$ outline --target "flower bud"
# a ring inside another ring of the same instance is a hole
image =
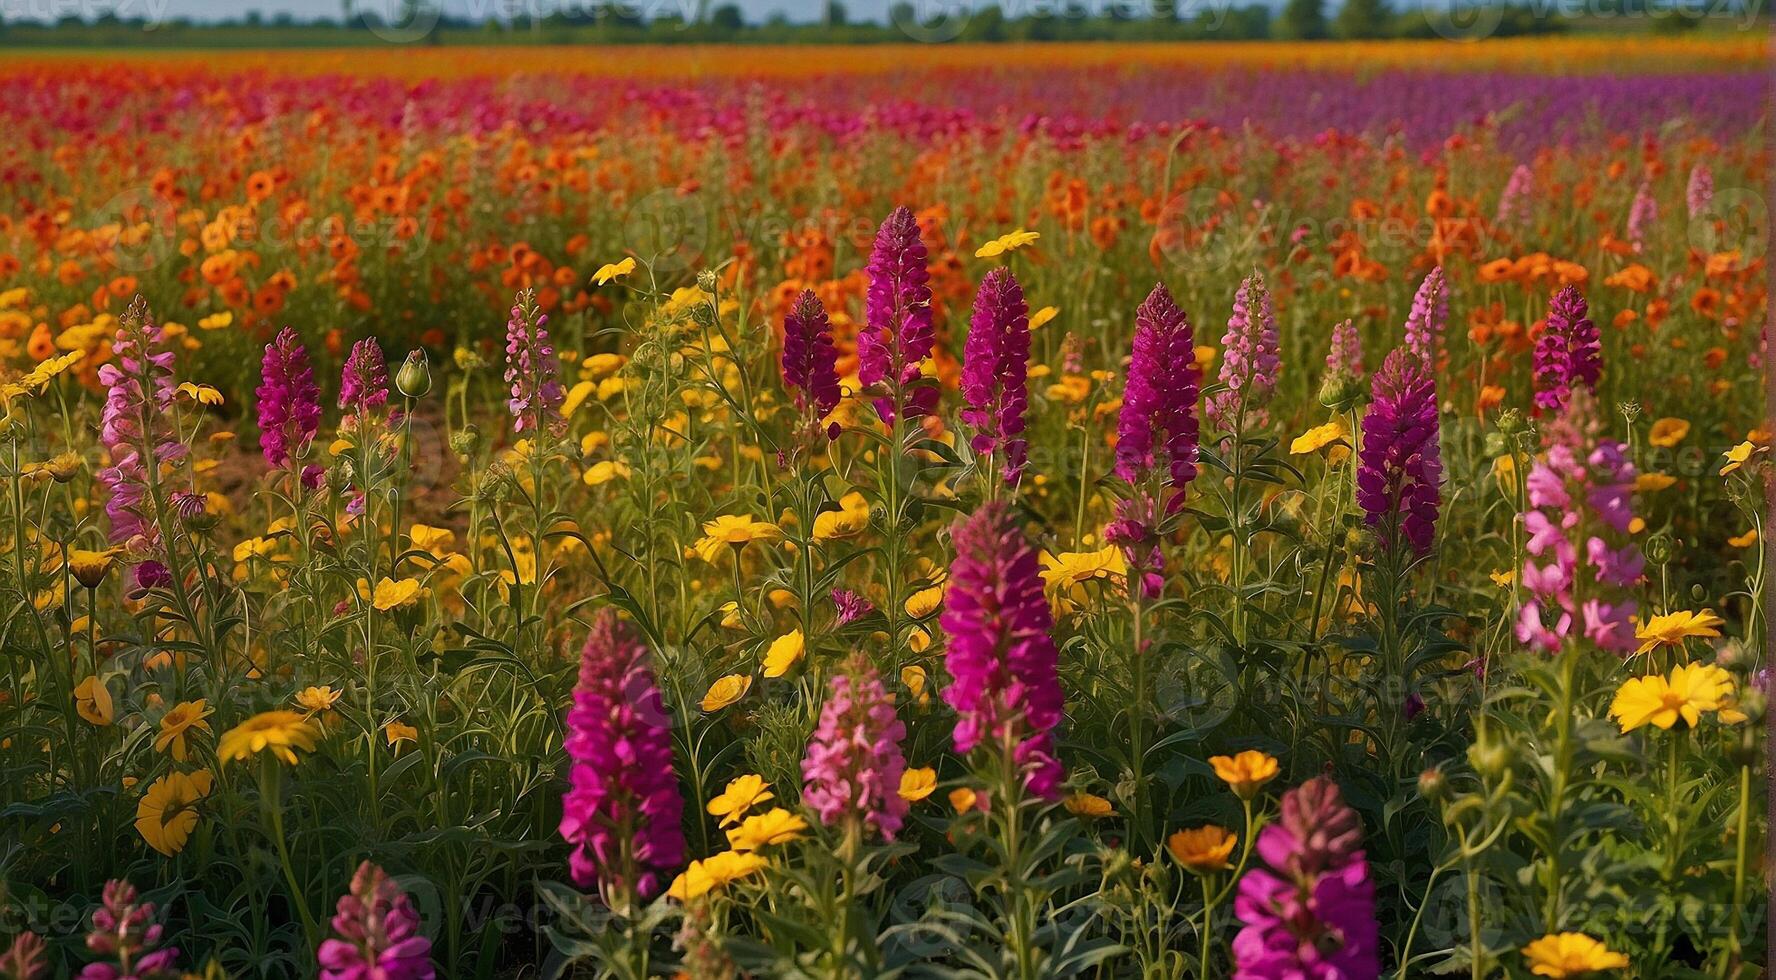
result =
[[[1433,803],[1441,801],[1448,794],[1448,779],[1439,767],[1431,767],[1423,771],[1418,778],[1418,791],[1421,797]]]
[[[1483,736],[1481,740],[1474,743],[1468,750],[1468,760],[1476,771],[1489,780],[1497,780],[1510,768],[1514,761],[1512,749],[1508,743],[1494,738]]]
[[[714,270],[705,269],[698,272],[696,280],[699,289],[706,293],[715,294],[718,282]]]
[[[464,461],[473,454],[479,442],[479,433],[477,428],[471,424],[451,433],[449,440],[450,449]]]
[[[423,398],[431,389],[432,383],[427,356],[423,348],[410,351],[396,375],[395,383],[398,390],[408,398]]]
[[[1527,431],[1527,424],[1520,411],[1514,408],[1510,408],[1498,413],[1496,424],[1498,431],[1506,436],[1515,436]]]

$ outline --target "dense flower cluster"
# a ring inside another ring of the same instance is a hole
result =
[[[97,482],[107,491],[106,510],[112,543],[126,545],[140,561],[135,572],[138,586],[148,588],[164,584],[170,577],[162,556],[161,530],[152,511],[149,474],[184,457],[190,452],[174,431],[172,412],[175,393],[174,359],[144,301],[139,295],[120,319],[112,345],[113,362],[99,367],[98,380],[107,390],[100,428],[100,440],[111,460],[111,465],[98,471]]]
[[[507,407],[514,419],[513,428],[515,433],[552,431],[559,427],[561,420],[560,409],[566,397],[558,378],[559,361],[547,330],[548,316],[538,310],[533,291],[527,290],[518,295],[509,311],[506,333],[506,368],[503,379],[511,387]]]
[[[1440,503],[1441,458],[1435,380],[1422,361],[1410,350],[1393,350],[1372,379],[1372,403],[1362,422],[1363,435],[1357,479],[1357,501],[1369,526],[1377,528],[1389,547],[1403,540],[1419,555],[1429,554],[1433,541]]]
[[[1575,386],[1594,389],[1602,371],[1601,344],[1598,329],[1588,316],[1586,300],[1576,287],[1570,285],[1561,289],[1552,299],[1547,320],[1533,350],[1534,400],[1538,409],[1556,411],[1563,407]]]
[[[1236,293],[1226,332],[1223,337],[1219,379],[1224,388],[1209,399],[1205,407],[1210,423],[1230,433],[1238,424],[1259,429],[1269,423],[1268,402],[1276,386],[1281,365],[1278,332],[1270,293],[1261,276],[1254,274],[1243,281]]]
[[[1119,477],[1132,484],[1143,484],[1162,462],[1167,468],[1171,487],[1177,490],[1167,505],[1173,510],[1183,505],[1183,489],[1196,477],[1199,430],[1196,409],[1200,385],[1192,330],[1187,318],[1162,284],[1157,284],[1137,309],[1126,389],[1118,419],[1115,470]]]
[[[913,386],[921,377],[925,360],[930,356],[935,342],[928,256],[917,219],[908,207],[896,207],[882,223],[875,238],[867,268],[869,278],[865,327],[858,333],[859,382],[868,389],[886,385],[909,388],[903,407],[908,420],[930,414],[935,408],[938,391],[929,385]],[[892,398],[878,397],[873,404],[884,422],[895,422],[896,407]]]
[[[793,394],[798,408],[817,422],[837,406],[841,396],[830,320],[826,310],[812,290],[803,290],[784,321],[784,336],[780,367],[782,381]],[[828,434],[836,438],[836,427]]]
[[[867,660],[862,660],[834,677],[801,766],[804,780],[803,801],[826,825],[837,826],[852,820],[892,841],[904,822],[909,803],[897,792],[906,767],[901,745],[906,729],[895,713],[893,701]]]
[[[646,899],[659,892],[663,876],[683,865],[685,845],[681,824],[683,803],[673,766],[670,719],[648,662],[647,649],[609,609],[600,611],[582,650],[579,675],[567,721],[566,753],[572,762],[559,831],[574,847],[569,864],[574,880],[584,886],[596,881],[609,899],[631,891]]]
[[[1643,182],[1639,187],[1631,203],[1626,230],[1628,240],[1638,252],[1643,248],[1647,237],[1658,220],[1658,206],[1649,182]]]
[[[419,930],[420,920],[408,896],[380,867],[365,860],[354,873],[349,892],[338,899],[331,924],[337,937],[324,940],[317,951],[321,980],[432,980],[436,973],[430,958],[431,943]]]
[[[1417,290],[1405,326],[1405,344],[1423,363],[1434,368],[1437,363],[1443,334],[1447,326],[1450,313],[1450,302],[1446,275],[1440,266],[1431,270]]]
[[[387,404],[389,397],[389,376],[385,355],[374,337],[358,341],[354,344],[342,370],[338,405],[354,423],[364,421],[376,410]]]
[[[320,392],[306,350],[293,330],[286,326],[264,350],[260,384],[256,392],[258,421],[262,455],[268,465],[276,469],[289,466],[292,457],[318,433],[321,420]]]
[[[1362,825],[1357,813],[1344,803],[1336,783],[1318,776],[1284,795],[1279,820],[1260,832],[1256,849],[1268,867],[1251,869],[1241,878],[1234,910],[1244,925],[1232,943],[1239,980],[1357,980],[1380,975],[1379,937],[1374,908],[1374,886],[1362,849]]]
[[[1519,641],[1536,650],[1553,653],[1576,630],[1600,649],[1624,655],[1635,651],[1635,620],[1639,604],[1625,592],[1644,574],[1644,557],[1630,534],[1634,518],[1632,499],[1637,473],[1622,442],[1597,438],[1591,399],[1582,393],[1546,428],[1544,450],[1525,479],[1529,510],[1522,515],[1528,555],[1521,573],[1526,597],[1515,629]]]
[[[1706,163],[1698,162],[1692,169],[1686,184],[1686,204],[1689,214],[1693,218],[1699,217],[1711,207],[1714,194],[1714,180],[1712,172]]]
[[[1520,164],[1511,173],[1500,195],[1495,214],[1495,223],[1501,226],[1511,225],[1525,217],[1534,182],[1533,173],[1527,165]]]
[[[164,927],[156,921],[154,903],[138,901],[137,889],[125,880],[106,881],[102,894],[102,904],[92,913],[92,928],[86,939],[87,948],[101,959],[86,966],[79,975],[79,980],[175,980],[182,975],[177,967],[178,951],[175,947],[159,948]]]
[[[958,716],[953,733],[954,751],[964,755],[984,744],[994,748],[1009,740],[1028,790],[1041,798],[1057,798],[1064,772],[1055,754],[1052,731],[1062,718],[1063,696],[1056,671],[1057,651],[1051,636],[1052,618],[1044,593],[1037,553],[1026,540],[1011,511],[1002,502],[992,502],[953,525],[951,534],[956,553],[939,625],[947,637],[946,667],[953,681],[942,695]]]
[[[988,272],[977,291],[965,346],[961,390],[965,405],[960,417],[975,430],[970,444],[976,455],[1002,453],[1004,462],[1003,480],[1009,485],[1017,484],[1028,454],[1023,434],[1028,400],[1026,383],[1030,342],[1029,320],[1022,288],[1009,270],[1001,266]]]

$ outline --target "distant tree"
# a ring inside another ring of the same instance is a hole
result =
[[[833,0],[827,0],[823,7],[823,23],[827,26],[831,27],[846,26],[848,19],[848,11],[844,4]]]
[[[1324,0],[1287,0],[1277,19],[1277,33],[1281,38],[1304,40],[1325,39],[1328,35]]]
[[[1006,21],[1003,11],[997,4],[989,3],[978,10],[969,18],[957,40],[965,42],[993,42],[1006,40]]]
[[[725,3],[714,8],[710,15],[709,24],[721,35],[731,35],[740,33],[745,25],[744,18],[740,8],[736,5],[731,3]]]
[[[1338,36],[1348,39],[1364,39],[1384,37],[1391,33],[1392,15],[1385,0],[1346,0],[1336,19],[1335,26]]]

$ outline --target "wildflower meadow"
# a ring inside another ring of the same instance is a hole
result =
[[[1768,56],[1761,36],[1716,30],[1692,35],[1393,42],[558,48],[0,54],[0,902],[0,978],[988,977],[992,978],[1763,977],[1766,952],[1766,637]]]

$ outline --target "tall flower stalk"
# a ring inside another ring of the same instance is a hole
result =
[[[571,764],[559,831],[573,848],[570,859],[571,878],[582,886],[596,884],[606,905],[620,915],[633,917],[637,902],[659,894],[664,878],[684,862],[685,843],[681,826],[683,803],[674,771],[669,714],[662,700],[646,648],[610,609],[600,610],[581,653],[579,676],[568,717],[565,749]]]
[[[1034,940],[1044,894],[1035,881],[1037,856],[1026,811],[1059,798],[1064,771],[1054,753],[1053,730],[1062,718],[1064,703],[1056,669],[1057,651],[1051,636],[1052,620],[1042,586],[1037,555],[1003,501],[992,501],[953,525],[951,535],[956,550],[940,625],[947,638],[946,665],[952,680],[942,697],[958,714],[951,741],[959,755],[975,753],[987,790],[984,797],[1001,864],[996,879],[1005,921],[1004,942],[1014,975],[1031,980],[1041,974],[1041,954]]]
[[[1028,400],[1027,379],[1030,339],[1028,311],[1022,288],[1009,270],[1000,266],[987,273],[976,293],[970,327],[965,345],[961,390],[965,405],[960,417],[975,431],[970,444],[983,470],[987,497],[996,496],[1000,484],[1016,487],[1027,459],[1027,445],[1023,435]]]
[[[938,388],[922,378],[924,361],[931,355],[935,340],[928,256],[917,221],[911,210],[903,206],[895,208],[879,227],[867,266],[866,320],[858,336],[859,382],[877,394],[872,404],[889,431],[880,456],[886,458],[880,491],[888,514],[885,559],[888,600],[884,606],[889,648],[898,650],[901,618],[900,571],[903,549],[901,522],[911,483],[903,474],[906,452],[903,425],[935,410]]]
[[[1242,647],[1247,643],[1247,597],[1245,588],[1250,531],[1245,520],[1247,510],[1244,500],[1248,472],[1246,432],[1268,426],[1268,403],[1275,390],[1281,366],[1278,332],[1271,297],[1261,276],[1256,273],[1244,280],[1237,289],[1223,342],[1219,380],[1222,388],[1206,398],[1205,411],[1210,423],[1227,435],[1221,444],[1225,454],[1224,466],[1231,477],[1225,504],[1232,541],[1230,580],[1233,603],[1231,628],[1235,644]]]
[[[903,825],[910,804],[898,792],[906,768],[901,746],[907,732],[895,712],[894,702],[866,657],[858,655],[834,678],[801,766],[804,781],[803,800],[825,826],[839,829],[841,839],[832,856],[838,868],[837,882],[827,880],[838,922],[832,926],[834,976],[857,975],[850,954],[853,937],[871,932],[859,919],[856,901],[865,866],[864,848],[874,836],[892,842]]]
[[[1150,842],[1153,829],[1146,810],[1146,727],[1149,705],[1150,638],[1147,634],[1147,601],[1158,597],[1166,565],[1160,546],[1168,530],[1166,519],[1184,508],[1187,487],[1197,474],[1199,428],[1196,411],[1200,385],[1192,327],[1163,284],[1157,284],[1138,308],[1127,383],[1117,425],[1115,473],[1132,487],[1131,496],[1117,504],[1116,517],[1105,530],[1105,542],[1121,547],[1126,563],[1131,626],[1128,667],[1133,681],[1133,698],[1128,710],[1130,766],[1135,788],[1134,826],[1138,843]]]

